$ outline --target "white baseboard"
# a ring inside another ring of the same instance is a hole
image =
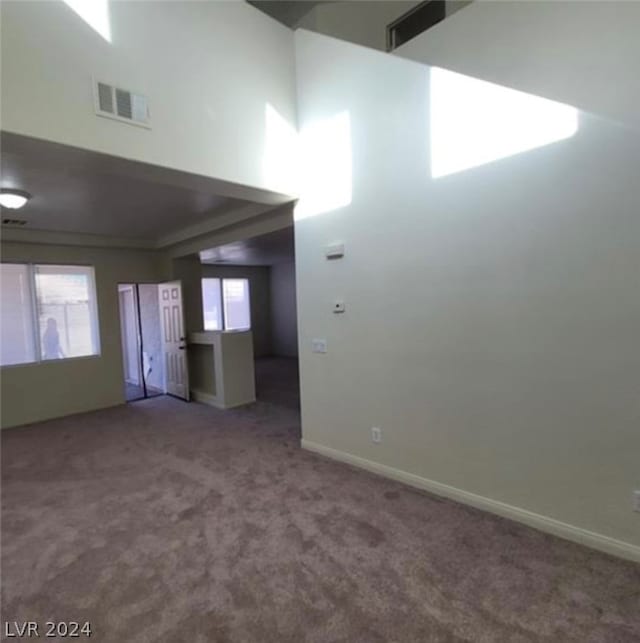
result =
[[[192,400],[212,406],[221,409],[225,409],[225,407],[218,401],[217,397],[210,393],[208,393],[194,389],[191,389],[190,393]]]
[[[640,562],[640,547],[541,515],[444,484],[343,452],[303,439],[301,443],[302,448],[325,456],[438,495],[524,524],[542,531],[630,561]]]

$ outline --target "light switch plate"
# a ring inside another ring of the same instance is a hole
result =
[[[321,354],[327,353],[327,339],[312,339],[312,352],[317,353],[323,353]]]

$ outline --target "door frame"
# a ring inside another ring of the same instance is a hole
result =
[[[140,343],[139,304],[136,291],[135,284],[131,283],[118,284],[118,297],[120,321],[121,344],[123,352],[123,369],[125,382],[137,386],[141,386],[143,381],[142,367],[140,361]],[[128,332],[127,315],[129,312],[132,316],[134,331],[134,335],[132,338]],[[131,358],[135,358],[137,382],[133,380],[131,370]],[[130,295],[131,299],[127,301],[127,295]]]
[[[126,402],[131,402],[149,398],[146,381],[143,370],[143,361],[144,341],[142,329],[142,321],[140,305],[139,286],[146,285],[158,287],[162,282],[152,281],[119,281],[117,284],[120,324],[119,328],[120,334],[120,343],[124,350],[125,342],[122,332],[123,331],[121,301],[120,297],[121,287],[128,287],[133,291],[134,308],[136,323],[137,359],[139,382],[134,384],[143,388],[143,397],[132,400],[126,400]],[[166,371],[164,363],[162,365],[162,393],[167,395],[166,384]],[[162,322],[160,306],[158,306],[158,327],[162,332]],[[128,382],[125,375],[124,382]],[[126,374],[123,367],[123,375]]]

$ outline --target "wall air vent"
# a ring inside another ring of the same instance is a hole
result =
[[[95,112],[99,116],[108,118],[138,126],[150,128],[148,101],[146,96],[128,90],[122,89],[100,81],[94,81]]]
[[[20,227],[26,225],[27,221],[26,220],[9,218],[3,218],[2,220],[2,224],[3,226],[7,226]]]

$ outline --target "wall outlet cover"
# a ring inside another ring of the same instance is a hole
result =
[[[639,512],[640,512],[640,490],[636,490],[633,494],[633,507],[634,511]]]
[[[380,428],[376,427],[372,427],[371,431],[372,441],[375,443],[381,443],[382,439],[382,432]]]
[[[325,254],[326,258],[330,260],[343,258],[345,250],[343,243],[334,243],[326,246],[325,250]]]

